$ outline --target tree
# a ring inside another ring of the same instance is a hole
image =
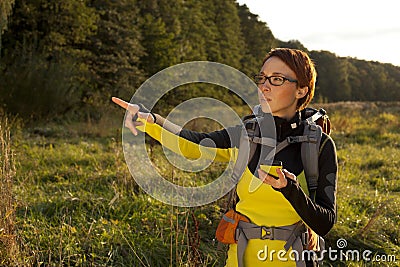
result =
[[[280,47],[286,48],[297,49],[307,52],[309,52],[307,48],[298,40],[294,40],[284,41],[279,40],[277,46]]]
[[[220,62],[231,66],[236,68],[240,68],[241,66],[242,51],[245,49],[245,44],[241,29],[240,20],[237,7],[234,1],[230,0],[213,0],[211,2],[213,6],[214,15],[213,20],[218,30],[217,37],[215,41],[219,44],[219,48],[221,52],[221,58]]]
[[[272,33],[267,24],[259,20],[258,15],[252,14],[246,5],[242,5],[237,4],[238,13],[240,20],[240,27],[242,35],[245,42],[245,48],[241,52],[242,56],[241,63],[241,70],[248,75],[252,75],[253,73],[258,72],[261,67],[262,61],[265,56],[272,48],[276,46],[276,41]]]
[[[74,107],[82,89],[82,81],[86,75],[84,62],[82,60],[87,53],[82,47],[86,40],[96,29],[95,25],[96,17],[94,10],[86,6],[86,2],[78,0],[49,2],[42,0],[34,0],[28,1],[22,0],[16,2],[13,15],[10,21],[9,30],[3,35],[3,50],[1,56],[2,67],[0,74],[1,85],[0,90],[0,96],[7,106],[10,112],[19,113],[21,117],[53,117]]]
[[[3,0],[1,1],[0,2],[0,55],[1,53],[1,45],[2,41],[1,37],[4,31],[7,29],[8,19],[12,12],[12,10],[15,0]]]
[[[90,3],[90,6],[95,9],[99,19],[96,25],[97,29],[95,34],[90,36],[84,46],[85,50],[90,52],[85,59],[85,61],[91,74],[90,86],[92,89],[87,91],[85,95],[85,101],[95,106],[100,106],[103,102],[108,100],[111,95],[118,95],[123,98],[129,99],[136,89],[144,79],[144,75],[143,70],[139,67],[141,58],[144,54],[142,43],[142,37],[139,27],[139,11],[136,0],[123,0],[119,1],[95,0]],[[99,93],[98,97],[94,96]]]
[[[86,5],[85,1],[78,0],[60,1],[30,0],[32,1],[21,0],[16,2],[13,16],[3,44],[9,49],[7,53],[9,56],[11,51],[19,56],[19,53],[26,55],[34,53],[40,53],[44,55],[48,61],[56,60],[73,57],[80,59],[84,51],[82,46],[90,35],[94,34],[96,30],[96,23],[97,17],[94,10]]]
[[[151,14],[147,14],[142,17],[141,26],[142,30],[141,32],[143,37],[142,44],[144,48],[145,53],[141,58],[140,65],[143,69],[147,75],[152,75],[161,70],[173,64],[176,60],[175,58],[176,56],[174,52],[175,50],[173,42],[174,35],[166,30],[166,26],[164,22],[161,18],[154,18]]]
[[[349,83],[349,78],[347,62],[344,60],[339,58],[334,54],[330,52],[326,51],[312,51],[310,56],[316,64],[316,69],[318,74],[317,78],[316,89],[316,98],[326,98],[330,101],[351,100],[351,87]]]

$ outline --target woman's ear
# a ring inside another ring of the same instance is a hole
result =
[[[308,87],[304,86],[306,87],[298,88],[296,94],[296,98],[300,99],[304,97],[308,92]]]

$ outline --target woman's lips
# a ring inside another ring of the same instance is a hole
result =
[[[272,101],[272,99],[265,96],[262,96],[261,95],[260,100],[263,101],[267,102]]]

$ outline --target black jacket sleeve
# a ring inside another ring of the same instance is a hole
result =
[[[240,139],[241,127],[240,125],[236,126],[230,127],[221,130],[208,133],[201,133],[185,129],[182,129],[178,136],[198,144],[206,138],[211,139],[214,143],[216,148],[225,148],[238,147]],[[207,146],[207,142],[202,144]]]
[[[301,188],[298,182],[288,179],[288,185],[280,190],[281,192],[291,204],[302,219],[313,231],[322,236],[327,234],[333,226],[336,220],[336,198],[337,182],[338,168],[336,150],[333,140],[329,137],[325,135],[321,142],[323,145],[319,158],[319,178],[314,202],[307,196]]]

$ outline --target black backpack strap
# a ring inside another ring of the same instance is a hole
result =
[[[257,116],[262,116],[262,112],[261,105],[256,105],[253,109],[253,114],[245,116],[242,120],[244,123],[244,127],[242,130],[240,139],[239,144],[238,152],[238,156],[233,169],[232,178],[233,182],[237,185],[249,162],[253,157],[255,153],[258,144],[251,141],[258,135],[260,130],[257,123]],[[231,207],[235,206],[236,185],[229,193],[226,211],[228,211]]]
[[[232,176],[236,185],[238,183],[249,162],[254,155],[258,144],[252,141],[254,137],[258,135],[259,131],[259,127],[257,126],[257,122],[255,118],[244,122],[244,129],[242,129],[238,151],[238,156],[234,167]]]
[[[312,121],[304,120],[304,130],[302,136],[290,136],[276,146],[275,154],[277,154],[282,150],[291,144],[296,143],[302,143],[301,148],[301,155],[303,167],[307,182],[309,193],[310,191],[310,198],[314,200],[316,190],[318,185],[319,169],[319,153],[320,145],[322,137],[322,128],[316,124]]]
[[[310,142],[315,138],[308,136],[310,135],[305,135],[301,136],[290,136],[288,137],[283,141],[277,144],[275,152],[275,154],[277,154],[282,150],[291,144],[296,143],[303,143]]]
[[[316,190],[318,185],[319,169],[319,149],[322,137],[322,128],[314,123],[307,122],[306,120],[304,130],[304,136],[308,136],[309,138],[308,142],[303,142],[301,146],[301,156],[304,170],[308,186],[308,189],[310,193],[310,199],[314,200]]]
[[[254,115],[250,115],[243,118],[244,123],[244,127],[242,130],[239,143],[238,154],[237,159],[234,166],[232,175],[232,179],[235,185],[238,183],[247,166],[249,161],[253,158],[258,144],[253,142],[254,137],[258,135],[260,130],[258,126],[256,116]],[[231,208],[235,206],[236,194],[236,186],[229,193],[228,200],[225,212],[227,212]]]

